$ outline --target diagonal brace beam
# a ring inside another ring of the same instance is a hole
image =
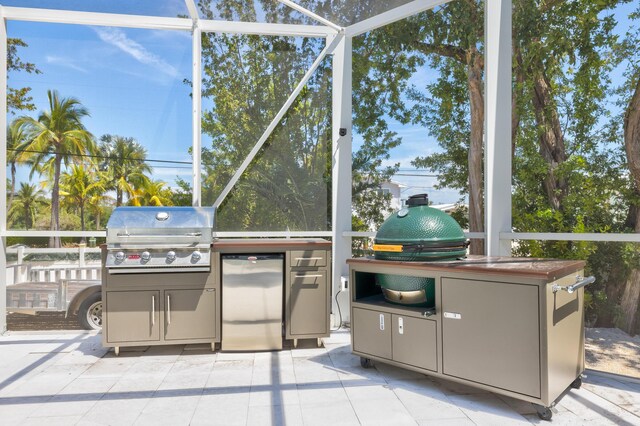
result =
[[[190,16],[193,21],[197,22],[199,18],[197,7],[194,0],[184,0]]]
[[[345,36],[339,35],[332,39],[328,37],[326,46],[321,52],[278,112],[257,142],[214,203],[213,207],[218,208],[228,195],[257,154],[291,106],[327,54],[333,51],[340,41]]]
[[[297,11],[325,25],[330,27],[339,32],[343,31],[342,27],[320,16],[297,4],[290,0],[277,0],[281,3],[284,4]]]

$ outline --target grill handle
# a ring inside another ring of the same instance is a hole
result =
[[[198,232],[179,234],[132,234],[125,232],[120,232],[116,234],[117,237],[126,238],[173,238],[194,237],[198,237],[202,236],[202,232]]]
[[[571,294],[575,291],[586,286],[587,285],[595,282],[595,278],[596,277],[592,276],[585,278],[581,276],[576,276],[576,283],[568,286],[553,285],[552,290],[554,293],[560,291],[567,291],[567,293]]]

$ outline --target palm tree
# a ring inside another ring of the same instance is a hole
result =
[[[89,202],[86,207],[95,219],[95,230],[101,230],[101,219],[105,211],[112,210],[115,201],[114,198],[101,192],[94,195],[89,199]],[[105,183],[103,180],[103,189]]]
[[[9,198],[7,206],[7,210],[10,210],[14,199],[16,179],[17,166],[20,162],[19,159],[23,145],[27,142],[27,135],[17,121],[13,121],[7,128],[7,161],[10,171],[10,178],[9,183],[10,187]]]
[[[124,194],[130,200],[134,197],[137,189],[142,187],[150,181],[148,175],[152,171],[151,167],[145,162],[147,153],[145,148],[133,138],[107,134],[102,136],[100,142],[100,150],[102,155],[106,157],[107,165],[112,179],[112,183],[109,188],[116,191],[116,206],[121,206],[124,202]]]
[[[14,202],[8,212],[8,218],[13,221],[17,219],[24,219],[25,223],[25,227],[27,230],[33,227],[38,209],[38,207],[46,205],[47,201],[44,197],[43,191],[37,188],[35,185],[22,182],[20,189],[17,193]]]
[[[130,199],[130,203],[135,206],[168,206],[173,205],[172,198],[172,192],[170,188],[165,188],[166,182],[155,180],[149,180],[140,188],[135,191],[135,195]]]
[[[102,195],[105,190],[104,185],[104,181],[100,178],[99,173],[88,168],[81,164],[72,164],[68,170],[61,174],[60,182],[61,188],[60,193],[63,197],[63,201],[68,206],[79,210],[81,225],[81,230],[85,232],[85,206],[90,203],[92,198],[96,196]],[[84,243],[84,236],[82,240]]]
[[[36,171],[47,175],[52,183],[51,206],[51,231],[57,231],[60,227],[59,215],[60,199],[59,183],[62,165],[68,166],[72,161],[78,162],[85,154],[93,154],[97,152],[93,136],[82,124],[82,118],[89,116],[88,110],[75,98],[60,98],[58,91],[48,90],[49,110],[40,113],[37,119],[25,116],[21,117],[16,120],[19,126],[23,127],[28,139],[23,146],[23,150],[18,159],[20,161],[33,160],[32,173]],[[50,238],[50,247],[60,247],[60,236]]]

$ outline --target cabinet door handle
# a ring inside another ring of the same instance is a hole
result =
[[[398,319],[398,326],[399,334],[402,335],[404,334],[404,328],[403,319],[404,318],[400,317]]]
[[[170,296],[168,293],[167,298],[167,320],[168,324],[171,324],[171,315],[170,300]]]
[[[380,330],[383,331],[384,331],[385,327],[384,314],[380,314],[379,317],[379,322]]]
[[[152,325],[155,325],[155,295],[153,295],[152,298],[152,317],[151,319]]]

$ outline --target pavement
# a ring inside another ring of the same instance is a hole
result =
[[[119,357],[101,346],[101,335],[82,331],[9,332],[0,337],[0,425],[11,425],[261,425],[516,425],[539,424],[568,425],[640,425],[640,380],[587,370],[582,388],[568,392],[558,403],[551,424],[540,420],[531,404],[500,395],[379,363],[368,369],[362,368],[358,357],[351,354],[348,330],[343,330],[324,340],[324,347],[318,348],[315,340],[301,341],[297,348],[274,352],[238,353],[211,352],[208,345],[184,345],[123,348]]]

